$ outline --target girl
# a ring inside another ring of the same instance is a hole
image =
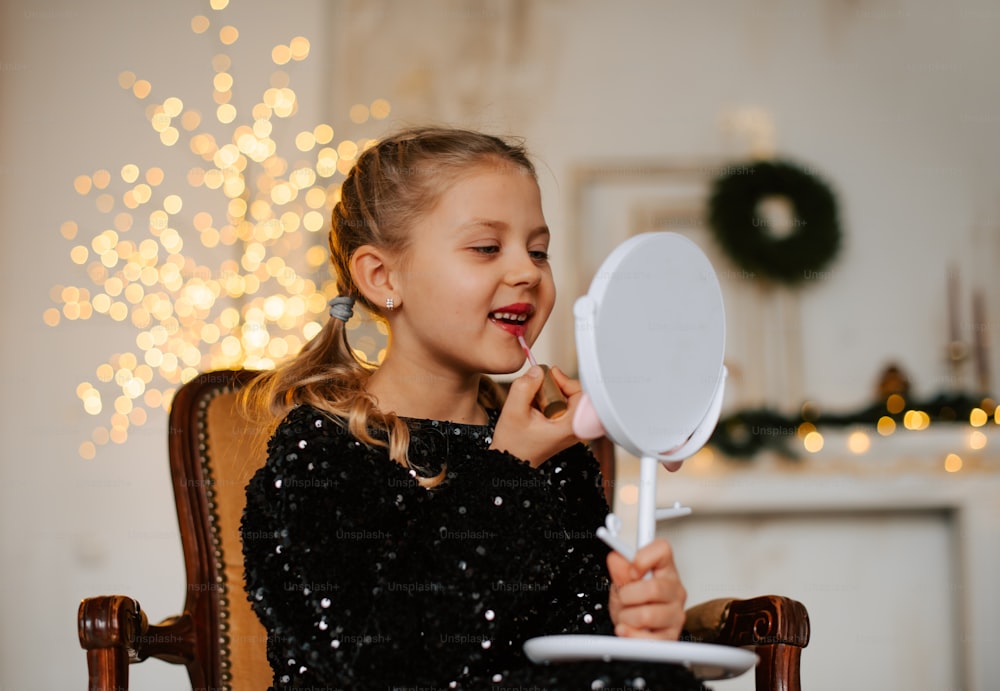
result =
[[[531,405],[543,378],[537,366],[513,382],[505,402],[485,373],[514,373],[525,361],[518,334],[533,344],[552,309],[556,292],[547,258],[549,240],[533,166],[521,146],[471,131],[426,128],[401,132],[364,151],[345,181],[333,217],[330,248],[338,291],[324,329],[286,366],[261,375],[248,390],[249,402],[264,406],[279,423],[270,441],[267,461],[249,483],[242,525],[247,593],[268,634],[268,654],[278,688],[600,688],[700,688],[685,669],[668,665],[594,662],[538,666],[523,656],[523,641],[544,634],[585,633],[677,640],[683,624],[685,594],[666,542],[659,540],[640,550],[631,564],[593,536],[607,514],[597,462],[571,432],[571,419],[580,397],[580,384],[553,368],[555,379],[569,401],[568,413],[551,421]],[[391,342],[381,366],[356,361],[344,328],[356,304],[387,321]]]

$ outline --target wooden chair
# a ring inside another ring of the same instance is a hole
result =
[[[245,597],[239,527],[247,481],[263,462],[266,439],[239,414],[236,392],[254,376],[254,372],[240,370],[204,373],[178,389],[169,417],[169,457],[186,569],[187,594],[182,613],[151,625],[136,599],[118,594],[84,599],[78,609],[78,639],[86,651],[90,691],[122,691],[128,688],[129,665],[152,657],[186,666],[193,689],[250,691],[268,687],[273,676],[266,658],[266,634]],[[795,691],[799,689],[799,657],[810,636],[806,609],[798,602],[777,595],[744,600],[716,600],[690,609],[684,638],[754,648],[761,660],[756,670],[756,688],[761,691]],[[614,451],[608,444],[594,447],[605,466],[610,470]]]
[[[169,459],[185,564],[187,592],[182,614],[152,625],[136,600],[119,595],[83,599],[78,610],[78,637],[87,654],[90,690],[117,691],[128,689],[128,665],[152,657],[186,665],[193,689],[260,689],[268,686],[273,676],[266,658],[266,633],[251,609],[243,588],[243,562],[239,530],[247,481],[264,461],[264,440],[239,414],[236,392],[255,375],[249,371],[224,371],[201,374],[178,390],[169,415]]]

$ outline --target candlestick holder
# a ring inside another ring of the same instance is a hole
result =
[[[956,392],[960,392],[964,391],[965,387],[964,375],[965,365],[969,358],[969,348],[965,342],[957,340],[953,340],[948,343],[946,352],[946,356],[949,372],[949,380],[950,388]]]

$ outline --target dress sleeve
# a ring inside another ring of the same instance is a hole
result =
[[[268,632],[268,653],[277,687],[301,688],[316,684],[355,687],[359,679],[377,685],[386,659],[405,660],[414,652],[414,622],[406,592],[386,588],[384,583],[393,581],[398,545],[406,542],[405,494],[417,485],[401,466],[373,462],[369,449],[355,440],[339,424],[314,409],[303,407],[293,410],[278,428],[269,445],[268,460],[249,482],[242,531],[247,596]]]

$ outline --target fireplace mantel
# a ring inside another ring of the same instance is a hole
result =
[[[659,507],[679,502],[694,509],[690,517],[658,524],[658,534],[674,542],[679,566],[692,602],[724,594],[712,591],[722,583],[737,597],[765,594],[747,589],[762,588],[801,599],[810,610],[814,631],[813,643],[803,654],[803,687],[845,678],[845,650],[854,646],[871,655],[865,675],[878,688],[936,688],[935,674],[952,688],[986,691],[1000,679],[1000,658],[995,652],[1000,639],[1000,454],[1000,426],[992,423],[977,429],[965,424],[936,424],[923,431],[901,430],[885,438],[871,433],[865,453],[853,453],[847,444],[854,430],[822,430],[824,447],[814,454],[802,450],[798,461],[765,454],[750,460],[727,459],[706,448],[675,473],[659,470],[657,492]],[[614,508],[623,520],[623,533],[633,535],[639,463],[618,450]],[[834,554],[856,562],[855,573],[888,574],[891,597],[880,598],[823,560]],[[844,621],[850,622],[851,642],[838,642],[823,635]],[[743,678],[719,685],[718,691],[743,688]],[[930,671],[920,671],[919,664],[898,665],[900,659],[925,661]],[[743,561],[731,561],[748,550],[752,553]],[[877,626],[877,633],[865,634],[865,626]]]

